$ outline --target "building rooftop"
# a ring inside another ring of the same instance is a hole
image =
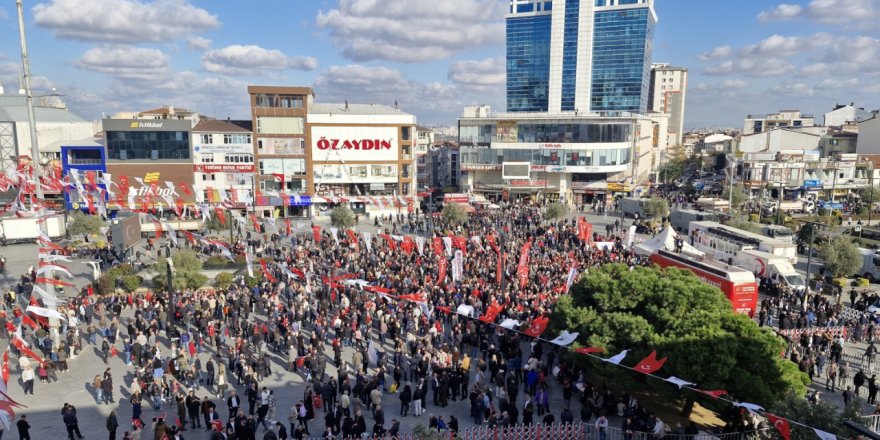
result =
[[[65,109],[46,107],[34,107],[35,118],[38,123],[77,123],[88,122],[69,111]],[[21,122],[29,122],[27,108],[24,104],[20,105],[9,105],[0,101],[0,121]]]
[[[376,116],[401,115],[409,116],[410,114],[402,111],[398,108],[380,104],[356,104],[344,103],[340,104],[330,103],[313,103],[308,110],[309,114],[330,114],[345,115]]]
[[[217,133],[250,133],[252,130],[246,128],[229,120],[202,120],[191,130],[194,132]]]
[[[138,114],[142,115],[180,115],[193,114],[193,112],[189,110],[172,106],[163,106],[158,108],[149,110],[143,111]]]

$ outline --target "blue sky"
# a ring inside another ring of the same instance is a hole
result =
[[[319,101],[341,101],[394,104],[417,115],[423,124],[452,125],[464,105],[488,104],[501,111],[504,107],[504,15],[506,0],[284,0],[220,1],[194,0],[24,0],[35,91],[60,93],[72,110],[88,120],[120,111],[135,111],[170,104],[218,117],[247,118],[247,84],[312,85]],[[880,4],[877,0],[723,1],[691,0],[655,0],[660,21],[656,29],[654,60],[688,68],[690,72],[686,127],[740,126],[745,115],[794,108],[819,115],[838,103],[853,102],[868,109],[880,108],[880,39]],[[20,57],[14,7],[8,2],[0,15],[0,79],[9,91],[17,88]]]

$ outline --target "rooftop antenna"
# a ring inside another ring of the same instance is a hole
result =
[[[39,182],[41,171],[37,165],[39,160],[39,149],[35,119],[35,115],[33,99],[30,82],[31,77],[29,63],[25,33],[25,29],[22,0],[16,0],[17,8],[21,50],[22,64],[22,82],[26,98],[27,109],[31,142],[31,156],[33,173],[33,177],[36,183],[35,186],[36,197],[43,200],[43,192],[42,187]]]
[[[347,100],[345,100],[345,105],[344,110],[347,111],[349,110],[349,104]]]

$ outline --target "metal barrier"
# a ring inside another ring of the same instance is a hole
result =
[[[447,430],[441,431],[444,436],[448,435],[450,440],[454,439],[465,440],[581,440],[585,439],[598,440],[654,440],[658,439],[669,440],[748,440],[764,438],[766,429],[739,433],[717,434],[702,433],[695,435],[685,435],[665,434],[661,436],[655,436],[651,433],[641,432],[626,434],[620,428],[609,427],[605,429],[604,435],[600,434],[594,423],[586,423],[564,424],[557,423],[550,425],[537,424],[529,425],[518,425],[507,427],[494,427],[482,426],[470,427],[459,430],[457,435]],[[400,440],[417,440],[421,438],[412,433],[401,433],[395,437]]]
[[[860,423],[873,432],[880,432],[880,415],[867,415],[861,417]]]

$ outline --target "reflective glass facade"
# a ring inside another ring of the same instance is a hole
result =
[[[516,139],[506,138],[505,135],[499,136],[496,124],[465,125],[461,124],[459,132],[459,141],[461,146],[488,146],[493,142],[538,143],[542,142],[565,143],[605,143],[632,142],[632,124],[620,123],[527,123],[521,122],[516,125],[515,133]],[[510,136],[510,130],[506,135]]]
[[[467,147],[460,150],[462,165],[472,164],[477,165],[501,165],[505,162],[528,162],[532,165],[559,166],[608,166],[625,165],[630,162],[630,148],[613,148],[589,150],[579,149],[575,150],[567,149],[495,149]]]
[[[508,18],[506,35],[507,41],[507,103],[508,111],[515,112],[543,112],[548,110],[550,47],[551,16],[547,15]]]
[[[106,140],[107,158],[111,160],[129,160],[136,159],[159,160],[173,160],[190,159],[190,151],[189,132],[185,131],[106,131]]]
[[[592,68],[591,111],[625,111],[646,113],[653,46],[654,19],[648,7],[607,11],[596,11],[594,21],[594,35]]]
[[[567,0],[565,4],[565,18],[563,44],[562,84],[561,95],[561,110],[566,111],[571,111],[575,110],[575,94],[577,63],[579,18],[580,8],[580,0]]]

